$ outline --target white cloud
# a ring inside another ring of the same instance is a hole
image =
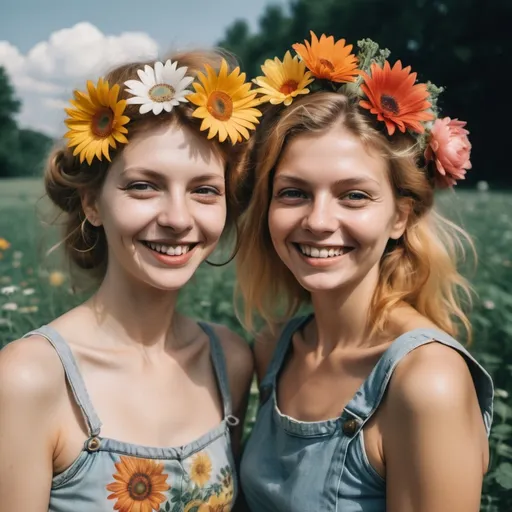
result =
[[[63,109],[67,99],[71,97],[73,88],[84,88],[86,79],[95,80],[114,66],[133,60],[157,58],[159,45],[145,33],[129,32],[118,35],[105,35],[95,26],[87,22],[81,22],[70,28],[66,28],[52,33],[47,41],[42,41],[37,44],[25,55],[7,41],[0,41],[0,65],[5,67],[22,103],[22,110],[19,116],[20,124],[36,129],[43,129],[53,135],[61,135],[65,128],[62,123],[64,116]]]
[[[60,99],[54,98],[47,98],[49,97],[43,99],[43,105],[50,108],[63,110],[64,109],[70,107],[69,103],[66,101]]]

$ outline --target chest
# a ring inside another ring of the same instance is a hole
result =
[[[277,404],[282,413],[301,421],[321,421],[329,419],[339,417],[343,409],[353,397],[370,373],[378,359],[379,354],[369,357],[364,357],[357,359],[342,359],[324,360],[318,363],[305,357],[290,356],[278,376],[276,387]]]
[[[84,372],[84,380],[89,391],[91,400],[103,424],[102,435],[125,440],[129,442],[154,446],[172,446],[185,444],[219,423],[222,417],[222,401],[219,395],[215,373],[208,356],[186,364],[181,364],[175,360],[170,359],[155,365],[124,365],[103,369],[96,367]]]

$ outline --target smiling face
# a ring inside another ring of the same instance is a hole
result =
[[[93,224],[104,228],[108,245],[108,267],[107,274],[113,272],[163,290],[178,290],[189,280],[199,265],[214,249],[223,231],[227,218],[224,163],[204,138],[176,125],[167,125],[153,130],[144,132],[134,137],[110,167],[98,198],[84,207],[88,220]]]
[[[337,289],[346,286],[356,286],[365,280],[377,282],[379,263],[389,239],[398,239],[403,233],[408,215],[397,208],[388,176],[386,161],[374,151],[367,147],[345,127],[338,125],[323,133],[298,135],[288,144],[275,172],[268,221],[271,238],[277,254],[294,275],[300,285],[312,293]]]

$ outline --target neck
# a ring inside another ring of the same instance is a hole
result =
[[[175,309],[179,290],[164,291],[142,282],[128,275],[118,268],[114,269],[109,268],[105,277],[99,289],[86,305],[92,312],[98,326],[106,337],[124,345],[135,345],[162,349],[166,347],[184,344],[172,334],[176,329],[177,315]]]
[[[337,348],[362,348],[374,345],[369,335],[372,326],[368,321],[371,303],[378,281],[378,265],[365,276],[362,281],[353,284],[349,284],[345,287],[325,292],[312,293],[312,302],[315,315],[317,350],[323,353],[330,353]]]

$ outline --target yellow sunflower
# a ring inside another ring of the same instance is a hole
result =
[[[87,81],[87,93],[79,91],[74,92],[75,100],[69,100],[74,108],[65,109],[69,117],[64,121],[70,130],[64,135],[69,139],[68,146],[75,147],[73,155],[80,155],[80,162],[87,160],[89,166],[95,156],[101,161],[103,154],[110,162],[109,147],[116,148],[116,141],[124,144],[128,142],[124,134],[128,133],[127,127],[123,126],[129,122],[129,118],[123,115],[126,105],[126,100],[118,100],[120,88],[117,84],[110,88],[108,82],[100,78],[96,87],[91,81]]]
[[[205,452],[200,452],[193,457],[191,464],[190,473],[190,477],[193,482],[198,486],[203,487],[209,480],[211,476],[212,468],[212,464],[209,456]]]
[[[296,95],[309,93],[309,89],[306,88],[314,79],[311,72],[306,70],[306,66],[304,62],[299,61],[297,56],[292,58],[291,53],[287,50],[282,63],[277,57],[273,60],[267,59],[261,67],[264,75],[256,78],[253,80],[260,88],[255,91],[264,95],[260,99],[261,103],[268,101],[272,104],[278,104],[283,103],[287,106],[291,104]]]
[[[187,96],[188,100],[198,107],[193,112],[194,117],[202,119],[200,130],[208,130],[208,140],[218,135],[220,142],[224,142],[229,137],[233,145],[244,138],[249,139],[249,130],[255,130],[255,125],[260,122],[257,118],[261,116],[261,112],[254,107],[259,104],[255,91],[251,91],[251,84],[245,82],[246,75],[238,67],[228,74],[228,64],[223,58],[218,75],[210,65],[205,64],[206,74],[199,72],[198,77],[200,83],[194,82],[193,86],[196,92]]]
[[[120,456],[120,462],[115,464],[117,471],[112,477],[117,481],[107,485],[106,490],[113,492],[107,498],[117,500],[113,508],[122,512],[131,512],[134,510],[141,512],[147,512],[158,511],[161,503],[167,499],[163,493],[171,488],[166,482],[168,475],[163,473],[164,465],[151,460]]]
[[[198,512],[229,512],[231,508],[232,501],[232,497],[224,493],[218,494],[218,496],[214,494],[209,498],[208,502],[201,504],[198,509]]]

